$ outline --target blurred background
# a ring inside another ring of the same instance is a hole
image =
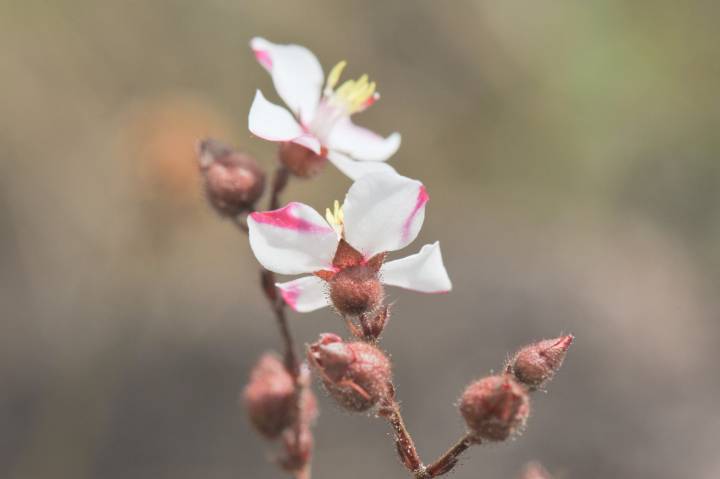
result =
[[[391,352],[407,422],[426,461],[444,451],[464,430],[454,404],[466,382],[500,368],[508,354],[532,340],[570,332],[578,336],[563,369],[545,394],[537,394],[526,434],[511,443],[470,450],[453,478],[516,478],[528,460],[539,460],[559,478],[720,478],[718,393],[718,283],[720,279],[720,63],[717,2],[615,1],[585,3],[568,1],[258,2],[235,0],[178,1],[2,0],[0,10],[0,477],[12,479],[69,478],[282,478],[270,461],[273,448],[254,435],[236,401],[253,363],[261,352],[279,346],[275,325],[257,286],[257,266],[245,239],[232,225],[217,218],[203,201],[194,153],[197,140],[212,135],[256,156],[268,170],[274,168],[275,146],[248,134],[246,116],[256,88],[278,102],[270,79],[247,48],[251,36],[305,45],[317,54],[326,70],[343,58],[349,60],[348,76],[368,72],[378,83],[383,99],[355,121],[382,133],[401,131],[404,144],[391,162],[400,172],[424,180],[432,197],[422,235],[406,252],[439,239],[456,289],[442,298],[390,290],[397,305],[383,344]],[[405,477],[382,421],[346,414],[322,397],[314,478]],[[294,181],[285,196],[323,208],[344,194],[350,182],[331,166],[313,182]],[[343,332],[339,319],[328,311],[291,318],[300,342],[310,342],[322,331]]]

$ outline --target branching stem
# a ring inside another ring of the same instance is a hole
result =
[[[300,365],[293,337],[287,320],[286,309],[287,304],[277,290],[275,273],[261,267],[260,272],[260,282],[261,288],[270,305],[272,311],[276,319],[283,345],[284,366],[292,378],[295,386],[294,415],[296,420],[293,426],[294,444],[300,445],[304,426],[301,420],[301,400],[303,388],[307,386],[302,383]],[[273,176],[269,204],[269,210],[279,209],[280,196],[287,185],[289,178],[289,171],[281,164],[276,170]],[[293,472],[295,479],[311,479],[310,465],[308,463],[298,470]],[[249,233],[246,216],[234,218],[234,222],[239,229],[245,233]]]
[[[458,462],[459,456],[469,448],[474,442],[469,434],[463,437],[439,458],[437,460],[427,467],[428,477],[432,478],[441,476],[451,471]]]
[[[387,419],[394,432],[396,449],[402,463],[408,471],[412,473],[414,479],[428,479],[442,476],[448,473],[457,465],[459,456],[475,443],[470,433],[464,436],[433,463],[426,467],[422,461],[411,436],[406,426],[401,413],[400,406],[395,397],[394,386],[390,385],[390,392],[389,397],[380,409],[379,414]]]

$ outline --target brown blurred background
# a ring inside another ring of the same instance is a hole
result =
[[[473,449],[453,477],[514,479],[528,460],[538,459],[560,478],[720,478],[718,282],[720,278],[720,43],[718,2],[429,1],[317,2],[2,0],[0,10],[0,477],[12,479],[276,478],[282,475],[266,460],[272,449],[253,434],[235,402],[252,363],[262,351],[278,345],[275,326],[256,285],[256,265],[245,239],[229,224],[218,220],[203,201],[194,161],[194,142],[207,135],[225,139],[273,166],[275,147],[249,135],[245,119],[256,87],[277,100],[269,78],[247,48],[252,35],[303,44],[315,51],[326,69],[347,58],[350,76],[367,72],[378,82],[383,100],[356,120],[384,134],[398,129],[404,144],[392,162],[404,174],[424,180],[431,195],[425,229],[408,252],[439,238],[456,289],[442,298],[391,290],[398,307],[383,342],[392,353],[407,422],[427,460],[442,452],[463,430],[453,404],[467,381],[499,368],[508,353],[531,340],[572,331],[578,339],[549,393],[537,395],[527,433],[509,444]],[[405,477],[381,421],[344,413],[324,399],[317,434],[316,478]],[[344,194],[350,181],[329,167],[314,182],[294,182],[286,196],[323,208]],[[321,331],[343,331],[339,320],[330,311],[291,318],[300,341],[309,342]]]

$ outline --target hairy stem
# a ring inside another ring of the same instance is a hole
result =
[[[290,171],[282,164],[276,168],[272,181],[272,188],[270,197],[269,208],[270,210],[274,210],[280,208],[280,195],[284,190],[288,183]]]
[[[286,304],[282,297],[277,293],[277,289],[275,285],[276,278],[274,273],[263,268],[260,272],[261,278],[261,286],[275,316],[283,344],[285,367],[297,382],[299,375],[299,362],[295,349],[294,340],[288,324],[286,312]]]
[[[394,431],[396,448],[402,464],[413,474],[416,479],[424,479],[431,476],[427,476],[424,466],[415,446],[414,442],[404,422],[399,405],[395,398],[394,388],[391,384],[391,393],[390,397],[383,406],[380,411],[381,415],[386,418]]]
[[[390,393],[379,411],[379,415],[387,419],[394,432],[396,449],[402,463],[415,479],[428,479],[437,477],[447,474],[457,465],[459,456],[472,445],[477,443],[470,434],[466,434],[432,464],[425,466],[417,451],[415,444],[406,426],[398,403],[395,396],[394,386],[389,384]]]
[[[295,390],[293,407],[296,420],[292,430],[295,437],[294,444],[300,445],[304,426],[301,420],[301,400],[303,388],[307,386],[302,383],[300,371],[300,362],[297,354],[294,340],[287,320],[286,309],[287,304],[277,290],[275,273],[264,268],[260,268],[260,282],[261,288],[269,303],[277,323],[283,345],[284,366],[293,379]],[[269,203],[269,210],[279,209],[280,196],[287,185],[289,178],[289,171],[281,164],[276,170],[273,177]],[[310,465],[306,464],[300,469],[293,472],[296,479],[311,479]],[[244,233],[248,234],[247,216],[240,216],[233,219],[236,226]]]
[[[303,427],[301,423],[301,406],[300,402],[304,385],[301,383],[300,372],[300,363],[298,359],[293,337],[288,324],[286,312],[286,302],[278,293],[275,285],[276,278],[274,273],[263,268],[261,272],[261,285],[275,315],[284,347],[284,366],[293,379],[295,387],[294,402],[293,406],[296,419],[293,429],[296,444],[300,444]],[[284,165],[279,165],[275,171],[272,181],[272,188],[269,203],[269,209],[274,210],[280,208],[280,196],[288,184],[289,172]],[[294,472],[295,479],[311,479],[310,465],[306,464],[302,469]]]
[[[469,448],[474,442],[469,434],[463,437],[439,458],[426,468],[429,477],[433,478],[441,476],[449,472],[457,465],[459,456]]]

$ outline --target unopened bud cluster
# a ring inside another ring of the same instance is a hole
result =
[[[560,367],[573,338],[571,335],[554,339],[539,341],[523,348],[515,355],[503,374],[485,377],[469,385],[464,392],[460,400],[459,409],[468,427],[472,440],[479,443],[485,441],[503,441],[516,434],[524,427],[530,412],[530,402],[528,393],[549,380]]]

